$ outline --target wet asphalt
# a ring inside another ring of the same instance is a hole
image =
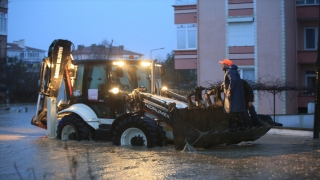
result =
[[[196,151],[176,151],[173,145],[148,149],[144,147],[114,146],[111,142],[79,141],[61,141],[54,138],[46,138],[44,130],[29,124],[35,111],[35,105],[10,105],[15,112],[0,104],[0,179],[8,180],[33,179],[154,179],[277,179],[320,179],[320,140],[309,137],[278,135],[266,135],[253,142],[244,142],[237,145],[211,147],[207,149],[196,149]],[[14,107],[23,107],[27,109],[20,109]]]

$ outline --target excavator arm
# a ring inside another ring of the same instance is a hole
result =
[[[73,43],[67,40],[57,39],[52,42],[49,48],[48,53],[48,57],[43,59],[41,65],[39,83],[39,92],[37,104],[36,112],[35,116],[31,119],[31,124],[45,129],[47,128],[47,121],[46,117],[47,113],[47,108],[46,106],[48,97],[57,97],[59,92],[63,77],[66,79],[65,84],[67,89],[70,89],[71,87],[70,81],[66,78],[68,77],[67,68],[68,63],[71,63],[72,57],[71,53],[72,51]],[[72,90],[66,92],[72,93]]]

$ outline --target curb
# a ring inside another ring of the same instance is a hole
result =
[[[271,128],[267,133],[267,134],[276,135],[291,135],[298,136],[313,137],[313,131],[311,130],[306,130],[292,129],[288,129],[280,128],[282,129],[276,128]]]

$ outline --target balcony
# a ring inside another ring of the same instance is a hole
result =
[[[317,20],[319,17],[319,7],[318,5],[314,5],[312,6],[297,6],[296,9],[296,16],[297,20]]]
[[[175,65],[175,69],[197,69],[197,50],[174,50]]]
[[[298,107],[307,107],[307,104],[310,102],[314,102],[315,100],[315,96],[310,94],[311,95],[299,95],[298,98]]]
[[[317,59],[317,51],[313,50],[314,51],[298,51],[297,54],[297,63],[300,64],[315,64]]]

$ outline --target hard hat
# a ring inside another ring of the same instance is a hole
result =
[[[234,63],[232,61],[228,59],[224,59],[223,61],[219,61],[220,64],[225,64],[229,66],[230,66]]]

